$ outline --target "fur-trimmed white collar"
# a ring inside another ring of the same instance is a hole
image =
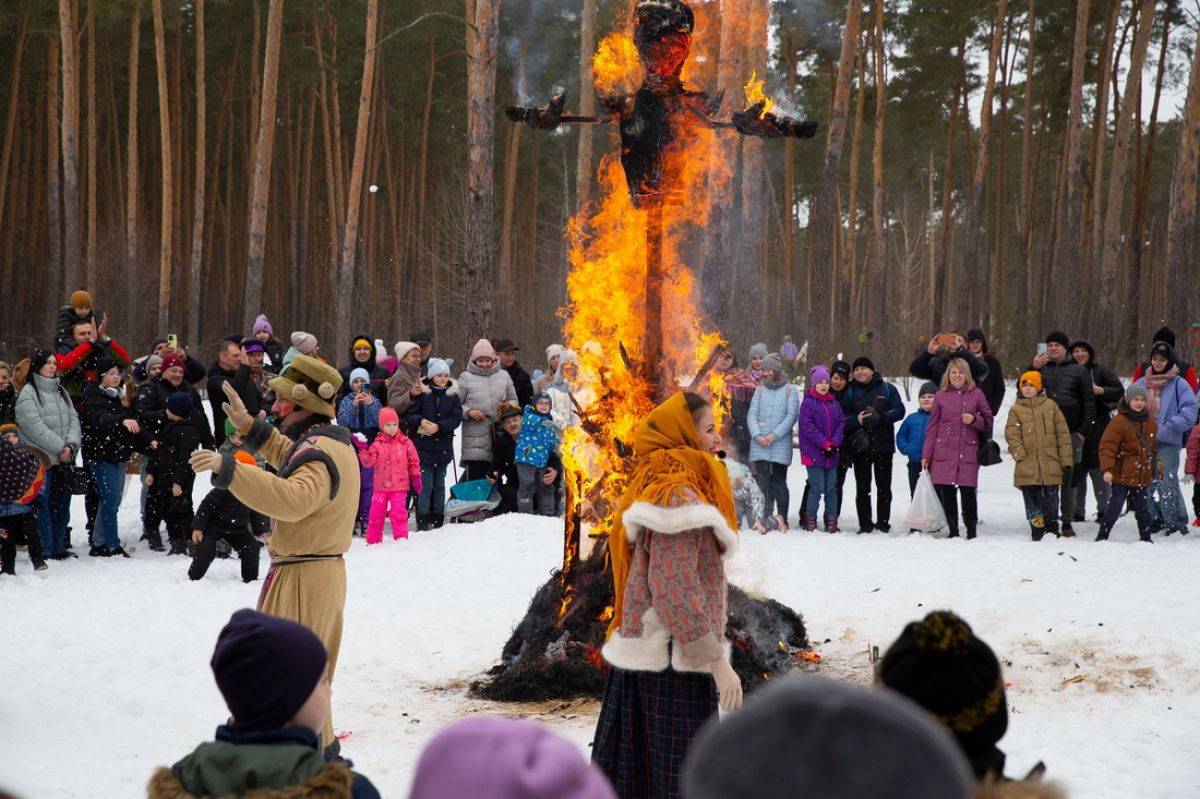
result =
[[[643,528],[661,534],[675,534],[686,531],[710,527],[723,550],[722,558],[727,560],[735,556],[738,546],[738,535],[731,529],[723,516],[715,506],[704,503],[685,505],[672,508],[665,508],[651,503],[639,501],[632,504],[625,512],[622,518],[628,540],[632,543]]]

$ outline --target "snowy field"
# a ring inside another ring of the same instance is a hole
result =
[[[825,675],[870,682],[870,645],[885,649],[906,623],[936,608],[952,608],[964,616],[1004,662],[1011,719],[1003,747],[1012,774],[1022,774],[1041,759],[1076,799],[1177,799],[1200,796],[1200,764],[1193,751],[1200,736],[1200,605],[1196,599],[1200,535],[1137,544],[1132,517],[1121,520],[1109,544],[1093,544],[1095,524],[1080,524],[1077,539],[1030,542],[1007,454],[1004,464],[983,471],[980,539],[971,542],[904,535],[744,534],[741,551],[731,566],[732,582],[779,599],[802,613]],[[186,560],[138,548],[131,560],[90,559],[78,531],[75,546],[84,556],[35,575],[23,553],[18,554],[18,577],[0,579],[0,731],[0,787],[22,799],[140,797],[153,768],[175,762],[210,734],[226,713],[207,665],[217,634],[234,609],[254,606],[261,583],[241,584],[236,559],[215,562],[204,582],[188,582]],[[590,702],[503,706],[470,699],[465,686],[496,662],[502,646],[535,590],[558,564],[562,525],[556,520],[511,516],[475,525],[451,527],[369,549],[358,539],[346,557],[349,584],[344,641],[334,687],[334,719],[346,754],[388,797],[404,797],[423,743],[450,721],[478,711],[530,716],[552,725],[587,751],[598,706]],[[131,485],[121,515],[126,543],[138,538],[136,485]],[[895,527],[907,506],[906,469],[898,456],[894,473]],[[790,471],[794,522],[804,479],[798,462]],[[850,475],[842,526],[855,529]],[[82,529],[83,503],[77,500],[72,519]],[[204,477],[196,482],[197,503],[208,488]]]

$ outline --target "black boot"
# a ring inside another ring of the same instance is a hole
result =
[[[440,529],[444,524],[444,513],[433,513],[431,521],[433,529]]]
[[[1053,520],[1047,520],[1045,523],[1045,533],[1059,537],[1059,523],[1057,519]]]
[[[156,530],[152,531],[147,530],[144,534],[144,537],[148,542],[149,549],[156,552],[161,552],[165,550],[160,532]]]
[[[1153,539],[1149,530],[1139,530],[1139,540],[1143,542],[1150,543],[1154,543]]]
[[[418,512],[417,517],[417,530],[421,532],[427,531],[431,529],[430,520],[432,514]]]
[[[1041,541],[1046,531],[1045,524],[1045,520],[1043,514],[1037,514],[1030,519],[1030,525],[1032,540],[1035,542]]]
[[[977,522],[973,520],[965,522],[966,533],[966,537],[968,540],[975,539],[977,535]]]
[[[1113,527],[1113,523],[1101,522],[1095,541],[1097,542],[1104,541],[1108,541],[1110,533]]]
[[[172,538],[170,541],[170,547],[167,555],[186,555],[187,551],[186,542],[181,538]]]
[[[957,526],[953,527],[950,527],[949,530],[948,538],[959,538],[960,536]]]

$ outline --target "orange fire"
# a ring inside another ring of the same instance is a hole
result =
[[[757,79],[757,70],[752,70],[752,74],[744,89],[748,109],[762,103],[762,108],[759,118],[765,118],[775,105],[775,101],[765,93],[765,79]]]
[[[614,606],[609,604],[598,617],[597,620],[606,622],[611,620],[614,616],[615,610]]]
[[[612,97],[628,95],[636,92],[645,76],[645,71],[639,59],[637,50],[632,38],[623,33],[613,33],[602,40],[594,57],[593,66],[593,79],[596,92],[602,97]]]

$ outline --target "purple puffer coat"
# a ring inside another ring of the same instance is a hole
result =
[[[821,453],[828,443],[839,447],[843,440],[845,416],[837,397],[830,391],[824,395],[809,391],[801,405],[798,416],[798,439],[804,465],[825,468],[836,468],[839,463],[839,455],[835,453],[832,457],[828,458]]]
[[[930,462],[931,480],[936,485],[956,485],[962,487],[977,487],[979,467],[978,454],[982,435],[992,427],[993,418],[985,396],[978,388],[960,390],[948,387],[937,392],[927,425],[922,457]],[[963,425],[961,418],[962,413],[974,414],[972,425]]]

